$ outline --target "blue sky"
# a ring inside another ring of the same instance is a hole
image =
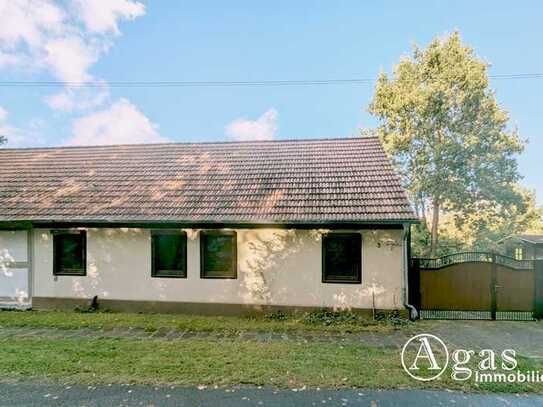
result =
[[[41,7],[29,6],[25,0],[15,1],[0,0],[0,81],[97,81],[101,83],[116,81],[217,81],[290,80],[351,78],[375,78],[381,70],[389,71],[402,55],[410,52],[413,44],[426,45],[433,37],[459,29],[465,42],[473,46],[479,56],[492,63],[490,74],[543,73],[543,2],[480,1],[370,2],[352,1],[276,1],[272,2],[228,1],[139,2],[127,0],[52,1],[38,0]],[[376,121],[365,111],[373,93],[373,84],[273,87],[208,87],[136,88],[67,89],[63,87],[0,87],[0,133],[9,136],[11,146],[114,143],[120,142],[201,141],[257,138],[289,138],[342,137],[356,135],[361,127],[375,127]],[[510,113],[511,122],[530,143],[519,161],[525,185],[538,191],[539,202],[543,197],[543,178],[541,174],[543,155],[543,78],[491,81],[500,105]]]

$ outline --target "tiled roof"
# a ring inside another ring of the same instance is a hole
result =
[[[24,149],[0,149],[0,221],[117,222],[145,222],[290,223],[323,223],[415,220],[415,216],[378,139],[360,138],[286,141],[199,143],[184,143]]]

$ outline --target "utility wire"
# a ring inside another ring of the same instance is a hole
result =
[[[376,78],[349,78],[347,79],[298,80],[272,80],[250,81],[107,81],[85,82],[40,81],[0,81],[0,87],[88,87],[92,88],[109,87],[226,87],[249,86],[311,86],[328,85],[371,84],[375,82]],[[522,74],[512,74],[490,75],[487,78],[499,80],[534,79],[543,78],[543,73],[526,73]]]

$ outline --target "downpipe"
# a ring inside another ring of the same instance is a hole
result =
[[[409,303],[409,288],[408,271],[409,273],[407,238],[408,238],[409,226],[408,224],[404,224],[402,233],[403,249],[403,264],[404,286],[404,305],[409,311],[409,315],[411,322],[419,318],[419,314],[415,307]]]

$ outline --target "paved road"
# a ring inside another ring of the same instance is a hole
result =
[[[265,406],[297,407],[310,406],[339,406],[343,407],[354,406],[385,407],[399,406],[404,407],[467,406],[482,407],[543,406],[543,396],[529,395],[500,395],[466,394],[456,392],[405,390],[381,391],[349,390],[338,391],[326,390],[281,390],[254,388],[212,389],[116,385],[109,385],[93,387],[32,384],[0,384],[0,405],[17,407],[26,406],[145,406],[149,407],[170,406],[210,406],[214,407]]]

